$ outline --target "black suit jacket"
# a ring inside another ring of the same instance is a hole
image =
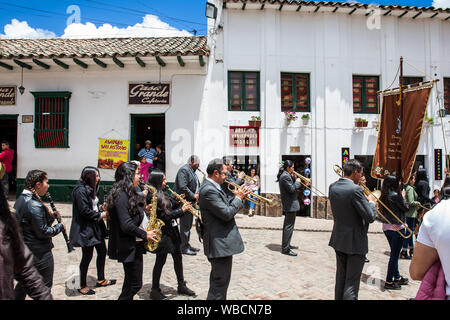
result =
[[[118,260],[120,262],[130,262],[134,261],[137,248],[136,244],[137,238],[146,241],[147,232],[139,228],[144,216],[144,204],[140,202],[138,213],[132,216],[129,212],[128,196],[123,190],[115,201],[114,207],[110,213],[110,234],[108,246],[108,254],[110,259]]]
[[[334,223],[329,245],[338,251],[348,254],[354,254],[365,255],[368,251],[368,237],[367,239],[368,224],[373,222],[377,213],[376,208],[374,203],[370,203],[366,198],[361,187],[357,185],[351,180],[345,178],[341,178],[337,181],[329,186],[329,198],[334,218]]]
[[[297,189],[299,189],[301,185],[299,181],[293,180],[292,176],[285,170],[281,175],[279,179],[279,184],[281,200],[282,202],[283,212],[291,212],[300,210],[300,205],[298,199]]]
[[[199,196],[199,204],[204,228],[203,237],[204,253],[209,258],[216,258],[229,256],[243,252],[244,248],[243,242],[234,218],[236,214],[244,205],[242,201],[236,197],[230,201],[224,192],[219,191],[210,181],[205,180],[201,186]]]
[[[190,167],[189,164],[185,164],[178,170],[175,181],[174,191],[179,194],[185,194],[185,199],[190,202],[195,203],[195,197],[194,199],[197,183],[197,181],[200,187],[200,183],[196,174]]]

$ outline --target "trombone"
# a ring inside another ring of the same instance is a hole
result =
[[[325,194],[315,187],[311,185],[311,179],[310,179],[295,171],[292,172],[295,174],[299,179],[300,177],[300,183],[312,192],[321,197],[327,198],[327,196]]]
[[[255,183],[257,183],[257,180],[254,178],[248,175],[244,174],[244,180],[250,180],[254,182]],[[232,170],[235,175],[240,176],[238,175],[242,172],[236,169],[234,169]]]
[[[413,231],[385,205],[368,187],[364,185],[360,185],[363,189],[364,193],[366,196],[371,195],[375,198],[376,202],[381,204],[397,221],[405,227],[409,234],[410,235],[404,236],[400,231],[396,231],[405,239],[409,238],[413,235]],[[339,165],[335,164],[333,167],[334,171],[341,177],[343,177],[343,171],[341,167]],[[381,216],[387,223],[391,223],[390,222],[377,208],[377,215]]]
[[[269,199],[261,196],[257,194],[250,192],[248,196],[247,200],[255,204],[256,205],[261,205],[264,203],[263,202],[271,206],[273,205],[273,199]],[[233,192],[233,190],[239,188],[240,186],[233,182],[231,182],[227,180],[223,181],[228,185],[227,187],[229,191]],[[233,188],[233,189],[231,188],[232,186]]]

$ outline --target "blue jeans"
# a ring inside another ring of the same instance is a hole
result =
[[[409,249],[413,249],[414,247],[414,236],[413,234],[410,238],[406,239],[404,239],[402,249],[406,250]],[[406,222],[409,228],[414,232],[415,224],[415,218],[411,218],[407,217],[406,220]]]
[[[255,207],[255,203],[252,202],[247,200],[249,204],[249,209],[253,210]],[[259,191],[253,191],[252,193],[259,195]],[[256,197],[253,197],[249,196],[253,199],[256,200]]]
[[[400,252],[402,247],[404,238],[400,236],[398,232],[389,230],[383,232],[384,233],[389,243],[391,250],[386,279],[386,282],[392,282],[393,278],[400,279],[400,274],[398,268],[398,264]],[[405,235],[405,229],[398,231]]]

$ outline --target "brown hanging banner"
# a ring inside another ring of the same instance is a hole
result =
[[[407,184],[415,161],[416,155],[420,140],[426,109],[431,91],[432,84],[411,89],[406,89],[402,92],[403,100],[403,104],[400,103],[400,90],[384,93],[382,106],[380,126],[378,137],[376,150],[372,166],[371,175],[373,178],[382,179],[387,175],[398,175],[404,184]]]

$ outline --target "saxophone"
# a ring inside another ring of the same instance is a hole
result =
[[[183,198],[177,193],[173,191],[170,187],[166,186],[166,188],[177,200],[183,204],[187,202],[189,202]],[[189,210],[190,213],[202,222],[201,216],[200,215],[200,211],[196,209],[193,207],[192,206]]]
[[[143,184],[145,189],[152,191],[151,210],[149,217],[149,222],[146,229],[147,232],[155,229],[157,230],[156,237],[155,235],[156,240],[154,241],[150,240],[144,245],[147,250],[152,252],[156,250],[158,246],[158,244],[161,239],[162,233],[161,229],[165,224],[161,219],[157,218],[157,192],[156,188],[148,184]]]

